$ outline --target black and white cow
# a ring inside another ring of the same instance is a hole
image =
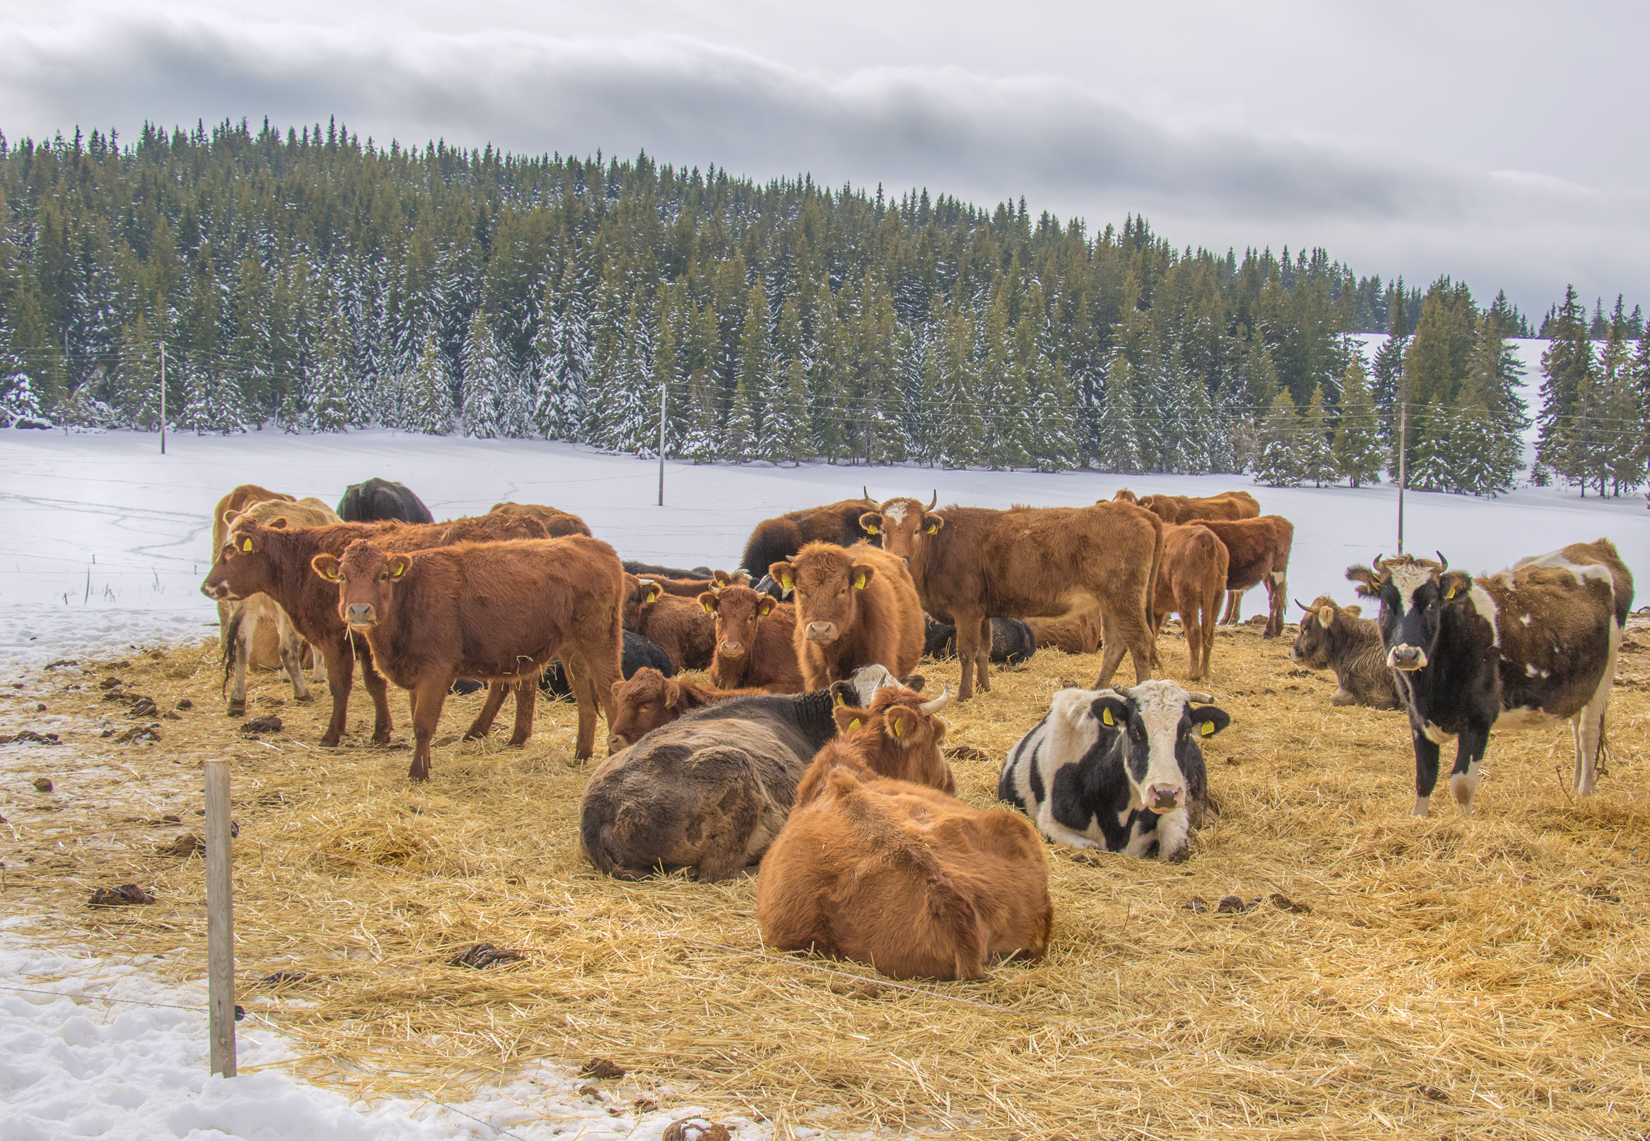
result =
[[[1230,715],[1208,704],[1193,708],[1191,703],[1212,701],[1208,694],[1188,692],[1172,681],[1148,680],[1132,687],[1098,690],[1065,689],[1055,695],[1049,712],[1013,749],[1000,775],[998,797],[1025,811],[1048,840],[1142,857],[1155,848],[1160,860],[1184,859],[1192,829],[1199,825],[1208,804],[1207,775],[1199,741],[1228,726]]]
[[[1416,816],[1427,816],[1439,769],[1441,745],[1455,738],[1458,749],[1449,784],[1462,814],[1470,813],[1491,728],[1518,729],[1571,720],[1575,744],[1575,791],[1582,795],[1592,794],[1611,685],[1633,591],[1632,577],[1607,538],[1519,561],[1511,570],[1475,579],[1461,571],[1451,571],[1441,553],[1437,562],[1406,555],[1347,570],[1360,594],[1381,600],[1379,622],[1387,657],[1407,700],[1416,762]]]

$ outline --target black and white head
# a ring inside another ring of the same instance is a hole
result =
[[[1214,699],[1206,693],[1188,691],[1170,680],[1149,680],[1130,687],[1119,686],[1095,699],[1091,708],[1100,725],[1120,728],[1125,772],[1130,785],[1130,807],[1165,814],[1187,806],[1190,792],[1183,766],[1195,742],[1219,732],[1230,724],[1229,714],[1207,703]]]
[[[1379,599],[1381,607],[1378,622],[1387,652],[1387,666],[1408,672],[1425,668],[1436,653],[1444,609],[1459,597],[1470,595],[1474,585],[1470,576],[1460,571],[1449,572],[1447,559],[1440,554],[1437,562],[1408,555],[1375,560],[1373,568],[1357,566],[1348,569],[1347,578],[1356,584],[1359,595]]]

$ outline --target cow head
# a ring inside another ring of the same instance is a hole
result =
[[[860,595],[874,576],[875,568],[867,562],[855,558],[852,550],[830,544],[815,542],[807,545],[790,561],[772,563],[768,572],[786,589],[794,592],[798,624],[808,641],[829,646],[858,622]]]
[[[1358,594],[1380,600],[1381,606],[1378,622],[1387,652],[1387,666],[1404,672],[1424,669],[1435,655],[1445,607],[1470,604],[1471,576],[1459,571],[1451,572],[1441,552],[1437,562],[1405,555],[1388,559],[1376,558],[1373,567],[1355,566],[1348,569],[1347,578],[1357,584]]]
[[[714,570],[711,576],[713,590],[720,590],[730,586],[747,587],[751,585],[750,575],[742,569],[730,573],[724,570]]]
[[[715,642],[717,656],[739,661],[754,650],[759,622],[773,612],[779,603],[769,595],[761,594],[746,586],[726,585],[717,590],[700,594],[697,601],[715,618]]]
[[[226,512],[223,518],[229,529],[213,566],[201,584],[202,593],[213,600],[227,602],[238,601],[267,590],[273,582],[267,557],[264,553],[268,532],[287,529],[287,519],[277,516],[266,525],[246,516]]]
[[[860,526],[869,536],[881,536],[883,548],[904,559],[909,564],[927,537],[936,535],[945,524],[945,516],[931,512],[937,501],[937,490],[927,506],[912,498],[895,498],[884,502],[877,511],[864,513],[859,519]]]
[[[941,750],[947,726],[936,714],[951,700],[947,687],[939,697],[925,702],[918,692],[894,683],[877,689],[868,709],[842,704],[832,711],[840,732],[849,736],[871,766],[879,774],[926,785],[954,795],[957,785]]]
[[[1130,786],[1130,804],[1162,815],[1188,805],[1189,789],[1183,766],[1193,741],[1214,735],[1231,723],[1228,713],[1207,704],[1195,709],[1191,703],[1212,701],[1208,694],[1189,692],[1170,680],[1149,680],[1128,688],[1120,687],[1101,692],[1091,705],[1091,713],[1102,726],[1119,730],[1126,776]]]
[[[1330,668],[1331,663],[1330,632],[1338,622],[1344,624],[1348,618],[1356,618],[1362,613],[1359,606],[1340,608],[1331,597],[1324,595],[1316,599],[1311,606],[1295,602],[1304,612],[1300,622],[1299,633],[1290,651],[1290,661],[1314,669]]]
[[[370,541],[362,539],[349,544],[341,559],[329,554],[317,554],[310,563],[317,576],[339,585],[339,615],[350,629],[364,632],[387,620],[393,606],[395,588],[414,564],[414,557],[404,554],[389,554]]]
[[[654,729],[677,719],[684,711],[681,701],[682,691],[678,683],[663,676],[658,670],[651,667],[637,669],[630,679],[613,683],[612,692],[616,713],[610,728],[609,747],[610,755],[628,747]]]
[[[626,573],[624,576],[625,590],[621,612],[623,628],[633,632],[637,632],[643,606],[655,602],[664,592],[663,587],[654,581]]]
[[[1180,512],[1178,502],[1166,496],[1157,494],[1149,494],[1138,498],[1137,505],[1157,515],[1165,524],[1173,524],[1178,522]]]
[[[1119,501],[1138,505],[1139,499],[1130,489],[1124,488],[1115,492],[1113,499],[1114,502]]]

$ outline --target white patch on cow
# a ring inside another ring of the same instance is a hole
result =
[[[1423,733],[1427,739],[1435,744],[1443,745],[1455,739],[1457,734],[1446,731],[1429,720],[1423,727]]]
[[[885,521],[891,526],[898,526],[906,518],[908,511],[907,505],[899,501],[895,501],[886,506],[882,512]]]
[[[1186,690],[1172,681],[1149,680],[1128,688],[1127,693],[1146,728],[1149,749],[1147,770],[1139,791],[1142,796],[1155,785],[1180,791],[1182,809],[1188,792],[1175,755],[1177,730],[1190,698]]]
[[[1271,571],[1270,577],[1274,585],[1283,585],[1286,580],[1286,572],[1282,571]]]
[[[1588,579],[1600,579],[1610,587],[1613,601],[1614,593],[1614,578],[1609,568],[1595,563],[1578,564],[1571,561],[1559,550],[1536,556],[1531,556],[1520,560],[1514,564],[1514,571],[1527,567],[1546,567],[1567,570],[1573,574],[1578,585],[1585,585]]]
[[[1501,711],[1492,727],[1495,730],[1503,730],[1516,731],[1552,725],[1557,719],[1551,715],[1537,708],[1529,707],[1515,707]]]
[[[1187,846],[1190,829],[1189,809],[1185,805],[1158,818],[1157,829],[1158,844],[1157,857],[1160,861],[1170,861],[1180,854]]]
[[[1526,613],[1520,617],[1520,622],[1526,626],[1530,625],[1533,619],[1530,614]]]
[[[879,664],[874,664],[857,669],[849,680],[855,690],[861,708],[868,708],[876,692],[882,688],[900,685],[899,680],[885,667]]]
[[[1488,622],[1492,633],[1492,646],[1500,647],[1499,637],[1498,608],[1493,599],[1483,587],[1475,581],[1469,593],[1469,598],[1476,612]]]
[[[1036,765],[1043,792],[1041,801],[1033,795],[1030,777],[1031,763],[1021,762],[1014,774],[1015,791],[1027,806],[1035,806],[1034,819],[1040,831],[1051,840],[1086,848],[1104,848],[1104,833],[1095,822],[1085,832],[1077,832],[1058,822],[1053,815],[1053,793],[1055,776],[1062,767],[1079,762],[1095,744],[1100,736],[1100,723],[1092,716],[1092,703],[1101,696],[1119,696],[1112,690],[1084,690],[1072,688],[1054,694],[1049,715],[1036,732],[1038,737],[1016,746],[1016,752]]]
[[[1593,697],[1572,721],[1576,755],[1574,786],[1578,795],[1590,795],[1595,791],[1597,756],[1603,740],[1604,727],[1611,687],[1615,678],[1617,659],[1624,631],[1612,621],[1610,625],[1606,667]]]
[[[1473,800],[1480,780],[1479,763],[1475,762],[1470,764],[1466,773],[1451,774],[1450,785],[1462,815],[1471,815]]]
[[[1417,796],[1415,805],[1412,811],[1412,815],[1419,818],[1427,818],[1430,813],[1430,797]]]
[[[1406,614],[1412,609],[1415,591],[1433,579],[1435,567],[1420,565],[1399,565],[1391,568],[1391,579],[1400,596],[1400,615]]]

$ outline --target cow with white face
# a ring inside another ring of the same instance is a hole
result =
[[[1519,561],[1511,570],[1476,578],[1450,568],[1441,553],[1437,562],[1406,555],[1349,568],[1347,575],[1363,596],[1380,599],[1379,624],[1388,664],[1407,702],[1416,761],[1416,816],[1428,816],[1439,769],[1441,745],[1456,739],[1458,748],[1449,784],[1462,814],[1470,813],[1491,728],[1517,729],[1571,720],[1575,739],[1575,792],[1592,794],[1615,664],[1633,594],[1632,577],[1607,538]]]
[[[1185,859],[1191,831],[1199,825],[1208,806],[1207,774],[1199,742],[1230,724],[1229,714],[1206,703],[1213,700],[1208,694],[1188,692],[1172,681],[1151,680],[1126,688],[1096,690],[1064,689],[1055,695],[1048,715],[1015,745],[1000,775],[998,796],[1027,812],[1044,836],[1053,841],[1142,857],[1155,850],[1160,861]]]

